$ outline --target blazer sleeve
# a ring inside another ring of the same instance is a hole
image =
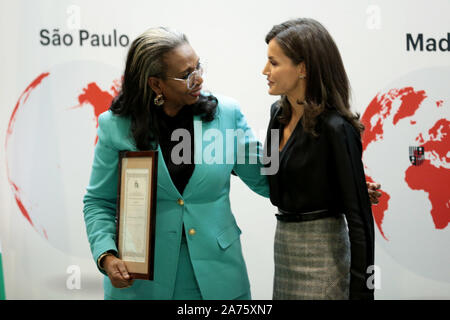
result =
[[[374,265],[374,226],[363,166],[361,158],[362,154],[362,146],[359,136],[353,126],[345,121],[338,124],[330,126],[328,137],[331,145],[331,150],[330,159],[334,165],[332,167],[335,172],[336,181],[331,183],[336,183],[336,190],[338,190],[341,203],[345,212],[346,218],[348,224],[351,252],[350,287],[350,299],[374,299],[374,293],[373,288],[369,288],[369,276],[373,276],[373,273],[368,274],[368,267]]]
[[[244,116],[240,110],[239,106],[236,106],[234,113],[235,117],[236,143],[236,161],[233,170],[246,185],[255,192],[264,197],[269,198],[269,188],[267,176],[262,174],[262,171],[264,167],[262,164],[263,160],[263,146],[255,137]]]
[[[94,157],[89,184],[83,200],[84,204],[84,217],[88,239],[93,257],[96,263],[100,255],[108,251],[118,251],[115,243],[116,235],[116,206],[117,194],[118,172],[118,151],[113,148],[108,134],[109,130],[108,122],[112,119],[102,114],[99,118],[98,137],[98,141],[95,148]],[[105,271],[99,268],[99,271],[106,275]]]

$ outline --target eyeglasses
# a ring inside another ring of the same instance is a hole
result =
[[[194,88],[198,79],[202,77],[204,70],[202,65],[200,63],[195,70],[185,76],[186,77],[181,78],[167,77],[170,79],[187,82],[186,83],[187,89],[190,90]]]

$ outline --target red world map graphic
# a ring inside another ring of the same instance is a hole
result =
[[[120,84],[118,80],[114,80],[109,92],[102,90],[95,82],[89,83],[87,85],[78,96],[79,105],[74,106],[73,108],[92,107],[94,114],[96,123],[96,127],[98,127],[98,118],[100,114],[108,110],[115,95],[117,95]],[[24,91],[19,98],[14,108],[8,125],[6,142],[5,143],[5,149],[7,149],[9,138],[12,133],[18,110],[25,104],[30,95],[50,74],[49,72],[40,74],[36,79],[35,78]],[[21,197],[21,191],[20,189],[10,176],[8,166],[7,164],[8,178],[9,182],[13,189],[15,200],[21,213],[33,227],[34,225],[28,210],[24,204]],[[45,231],[44,229],[44,237],[48,238]],[[95,144],[97,143],[98,137],[96,137]]]
[[[361,119],[366,128],[363,135],[363,151],[367,149],[369,145],[383,139],[384,125],[388,118],[392,120],[394,127],[402,119],[412,117],[421,106],[423,101],[428,97],[424,90],[415,90],[411,86],[398,89],[391,89],[386,93],[377,95],[370,103]],[[447,227],[450,220],[450,198],[448,184],[450,180],[450,170],[444,167],[434,166],[428,157],[420,166],[410,165],[405,172],[405,181],[412,190],[424,190],[427,194],[432,206],[431,213],[435,229],[443,229]],[[427,155],[437,158],[440,162],[449,164],[450,160],[448,156],[450,141],[450,121],[444,118],[437,121],[428,131],[427,140],[420,133],[415,139],[417,146],[423,146]],[[381,189],[382,196],[378,205],[372,208],[375,222],[383,238],[388,240],[383,231],[383,220],[388,209],[391,195]],[[393,115],[393,101],[400,101],[400,105]],[[443,99],[435,102],[435,108],[443,108]],[[373,178],[367,175],[367,180],[373,182]],[[411,125],[415,124],[414,120],[410,120]]]

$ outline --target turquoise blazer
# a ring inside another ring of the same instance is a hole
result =
[[[225,148],[227,129],[246,131],[250,129],[236,101],[226,97],[216,96],[219,101],[215,119],[211,122],[202,122],[199,116],[194,116],[194,129],[195,169],[182,195],[178,191],[170,177],[159,146],[158,162],[154,281],[135,280],[131,287],[124,289],[114,288],[106,274],[104,280],[105,299],[171,299],[174,290],[183,223],[186,230],[195,229],[195,235],[186,234],[192,264],[203,299],[233,299],[249,292],[250,288],[246,266],[243,258],[240,237],[241,232],[231,211],[229,194],[230,186],[230,178],[232,170],[254,191],[265,197],[269,196],[268,179],[260,173],[261,161],[254,164],[249,161],[262,158],[262,147],[252,134],[234,136],[232,147]],[[130,118],[115,116],[111,111],[107,111],[99,116],[98,137],[89,185],[84,198],[84,216],[89,243],[95,262],[105,251],[118,250],[115,243],[116,233],[116,210],[118,175],[118,152],[122,150],[137,150],[130,132]],[[238,159],[238,148],[249,147],[244,157]]]

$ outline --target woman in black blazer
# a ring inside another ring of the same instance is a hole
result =
[[[274,26],[265,38],[268,45],[268,61],[263,71],[268,80],[269,94],[282,96],[272,105],[267,144],[273,147],[267,149],[279,151],[280,159],[278,173],[269,176],[271,202],[278,208],[275,242],[275,256],[274,299],[373,299],[373,287],[371,280],[374,258],[374,228],[369,195],[367,189],[362,161],[361,134],[364,128],[359,121],[359,116],[350,111],[349,96],[349,83],[340,54],[332,38],[324,27],[314,19],[296,19]],[[271,139],[271,129],[279,129],[279,139]],[[279,144],[278,148],[274,148],[272,144]]]

